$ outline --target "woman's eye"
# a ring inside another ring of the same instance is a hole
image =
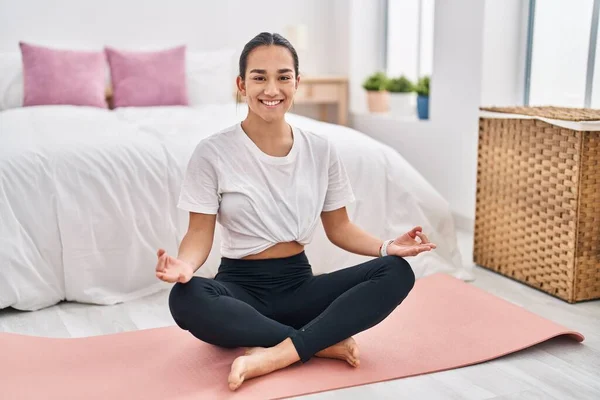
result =
[[[281,79],[286,80],[292,79],[291,78],[287,76],[283,76],[282,78],[281,76]]]
[[[264,80],[264,78],[262,77],[255,77],[254,80]]]

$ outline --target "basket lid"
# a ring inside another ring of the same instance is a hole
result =
[[[481,107],[481,110],[487,111],[535,116],[553,119],[557,119],[571,121],[600,121],[600,109],[582,108],[559,107],[551,106],[539,106],[535,107],[531,106],[520,106],[516,107]]]
[[[516,107],[480,107],[480,116],[484,118],[506,118],[537,119],[542,120],[551,124],[579,131],[600,131],[600,110],[598,109],[545,106],[536,107],[528,106],[518,106]]]

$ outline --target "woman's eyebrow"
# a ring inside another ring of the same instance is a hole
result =
[[[251,73],[266,74],[266,70],[264,69],[253,69],[249,72]],[[278,73],[284,73],[293,72],[293,70],[288,68],[283,68],[285,69],[280,69],[279,68]]]

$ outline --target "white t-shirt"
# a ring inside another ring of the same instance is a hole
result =
[[[197,145],[191,157],[183,180],[178,207],[186,211],[209,214],[217,214],[217,220],[221,227],[221,255],[228,258],[239,258],[258,253],[278,243],[295,241],[304,245],[310,243],[323,211],[330,211],[343,207],[355,200],[345,168],[335,148],[326,137],[292,127],[293,144],[289,153],[283,157],[274,157],[263,152],[246,134],[239,123],[204,139]]]

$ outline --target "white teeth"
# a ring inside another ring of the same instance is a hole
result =
[[[280,103],[281,101],[282,100],[272,101],[267,101],[261,100],[262,103],[269,106],[274,106]]]

